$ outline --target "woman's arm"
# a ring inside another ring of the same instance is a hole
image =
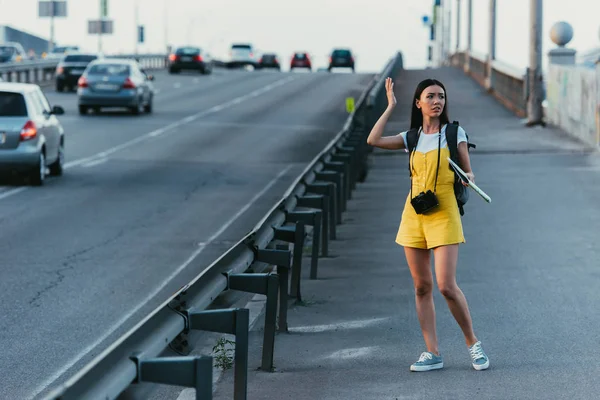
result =
[[[467,142],[460,142],[458,145],[458,151],[459,163],[461,167],[466,174],[469,179],[473,182],[475,182],[475,177],[472,171],[469,154]]]
[[[382,137],[383,132],[386,124],[393,110],[392,108],[388,107],[386,110],[378,120],[371,131],[367,139],[367,143],[372,146],[384,149],[392,150],[396,150],[405,148],[404,141],[401,134],[390,136]]]
[[[378,120],[372,129],[367,139],[367,143],[372,146],[384,149],[395,150],[406,148],[405,147],[404,141],[400,133],[399,135],[382,137],[385,126],[395,107],[397,102],[393,90],[393,82],[391,78],[387,78],[385,83],[386,89],[386,93],[388,100],[388,106],[385,111]]]

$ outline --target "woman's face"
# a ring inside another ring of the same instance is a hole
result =
[[[432,118],[439,118],[443,111],[445,106],[445,95],[444,91],[439,85],[433,85],[426,88],[421,94],[420,99],[416,100],[416,105],[422,112],[424,116],[428,116]]]

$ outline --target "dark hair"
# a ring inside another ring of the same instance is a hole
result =
[[[422,93],[427,87],[435,85],[440,86],[444,91],[446,102],[445,100],[445,105],[439,118],[440,120],[440,128],[445,124],[449,123],[449,119],[447,110],[448,106],[447,93],[444,85],[439,81],[435,79],[425,79],[418,84],[415,91],[412,102],[411,121],[410,128],[413,129],[421,127],[423,123],[423,117],[422,112],[416,105],[416,100],[420,99]]]

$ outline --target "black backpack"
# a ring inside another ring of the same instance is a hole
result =
[[[457,139],[459,123],[457,120],[448,124],[445,131],[445,134],[450,154],[450,158],[462,168],[458,156],[458,146]],[[461,216],[464,215],[464,209],[463,207],[467,202],[469,198],[469,194],[468,187],[466,187],[462,184],[458,174],[454,173],[455,177],[454,188],[455,195]],[[407,142],[406,146],[409,152],[409,159],[412,152],[416,148],[419,129],[415,128],[408,131],[407,134]],[[476,148],[475,144],[469,142],[469,138],[467,134],[467,149]],[[409,163],[409,173],[410,171],[410,161]],[[453,169],[450,165],[449,168]]]

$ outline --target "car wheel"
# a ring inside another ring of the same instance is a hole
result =
[[[131,113],[135,115],[139,115],[142,107],[142,103],[139,99],[138,102],[138,104],[130,108]]]
[[[41,186],[44,184],[46,172],[45,155],[43,151],[41,151],[38,158],[38,162],[34,168],[30,173],[29,178],[31,185],[36,186]]]
[[[79,114],[82,115],[86,115],[88,111],[88,107],[86,106],[80,105],[78,106],[79,112]]]
[[[152,113],[153,109],[153,96],[151,96],[148,102],[144,107],[144,111],[147,113]]]
[[[55,176],[60,176],[63,174],[64,166],[64,141],[62,138],[60,143],[58,151],[57,160],[49,166],[50,175]]]

